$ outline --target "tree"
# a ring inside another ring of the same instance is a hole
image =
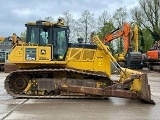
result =
[[[115,29],[113,25],[113,22],[112,21],[108,21],[107,23],[107,21],[103,23],[105,25],[98,31],[97,35],[99,36],[100,40],[102,40],[102,42],[107,34],[108,34]],[[114,52],[114,44],[113,46],[112,42],[109,43],[109,47],[111,50],[113,54]]]
[[[140,50],[142,53],[146,53],[150,48],[152,45],[154,40],[153,39],[151,34],[148,33],[150,32],[146,29],[142,29],[142,31],[141,29],[139,34],[140,38],[139,36],[140,42]],[[144,42],[143,43],[143,41],[144,41]]]
[[[63,17],[62,18],[64,19],[65,25],[67,25],[68,26],[70,30],[70,34],[69,39],[70,41],[74,41],[75,39],[75,35],[76,35],[74,30],[75,28],[75,23],[76,25],[75,20],[76,19],[74,19],[72,14],[70,13],[68,12],[70,11],[66,11],[64,12],[63,13]]]
[[[119,27],[123,25],[125,21],[126,23],[127,19],[128,16],[126,7],[120,7],[120,9],[119,7],[113,15],[113,18],[112,18],[114,22],[116,27]]]
[[[160,38],[160,1],[158,0],[139,0],[139,3],[140,7],[136,7],[133,9],[131,11],[133,19],[143,28],[144,28],[151,34],[154,39],[155,40],[159,40]]]
[[[108,11],[104,11],[98,18],[98,21],[97,19],[98,22],[97,21],[98,26],[97,28],[98,28],[97,32],[98,30],[98,35],[101,40],[103,40],[106,35],[115,29],[114,26],[112,19],[111,21],[111,16],[106,12]]]
[[[63,18],[65,22],[65,25],[70,26],[72,25],[73,20],[73,16],[70,12],[69,14],[69,11],[65,11],[64,13],[63,11]]]
[[[23,32],[21,32],[20,37],[22,41],[25,41],[26,39],[26,30]]]
[[[128,16],[126,7],[121,8],[123,7],[121,7],[117,9],[113,16],[113,18],[112,18],[115,24],[115,25],[117,28],[123,26],[124,22],[128,21],[127,20],[127,18]],[[124,43],[121,37],[119,40],[116,40],[117,52],[117,53],[124,52],[124,50],[123,43]]]
[[[98,30],[97,35],[99,36],[100,40],[102,40],[103,41],[106,35],[113,31],[115,29],[114,24],[111,18],[111,15],[106,12],[108,11],[104,11],[98,18],[97,23],[98,27],[96,28],[98,28],[97,32]],[[114,44],[113,46],[112,42],[110,42],[109,47],[111,50],[114,55]]]
[[[86,10],[82,13],[81,18],[79,18],[76,24],[77,25],[75,31],[77,32],[77,36],[80,37],[84,37],[85,39],[85,43],[89,42],[89,38],[92,31],[93,32],[95,28],[95,23],[94,14],[91,13],[87,10]]]
[[[144,53],[145,51],[145,46],[144,48],[145,44],[145,41],[143,36],[143,32],[140,28],[138,34],[138,35],[140,42],[139,47],[139,51],[140,49],[141,53]]]
[[[54,20],[54,18],[50,16],[43,18],[47,21],[53,22]]]
[[[111,15],[107,13],[109,12],[105,11],[98,17],[97,26],[98,24],[97,28],[100,29],[105,26],[106,23],[110,21],[111,21]]]
[[[114,30],[115,29],[114,24],[112,21],[108,21],[107,23],[107,21],[103,24],[105,25],[101,28],[100,29],[98,33],[97,33],[100,39],[103,40],[107,34],[108,34]]]

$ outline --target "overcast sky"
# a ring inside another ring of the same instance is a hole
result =
[[[23,33],[25,29],[24,24],[29,21],[34,21],[45,18],[46,17],[51,16],[55,19],[60,16],[62,16],[63,11],[69,11],[72,15],[73,13],[74,18],[79,17],[84,10],[89,10],[89,12],[94,13],[95,17],[102,14],[103,11],[107,11],[108,13],[112,15],[115,11],[117,9],[121,7],[127,7],[128,11],[138,5],[138,0],[2,0],[0,6],[0,36],[7,36],[5,37],[12,35],[13,32],[17,33],[18,36],[22,31]]]

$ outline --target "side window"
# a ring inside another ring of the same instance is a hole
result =
[[[0,62],[5,62],[5,53],[4,52],[0,52]]]
[[[38,39],[39,28],[32,28],[31,31],[31,43],[35,44],[39,44],[39,39],[38,41],[39,37]]]

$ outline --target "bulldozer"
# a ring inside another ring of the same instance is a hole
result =
[[[69,43],[69,26],[68,28],[60,18],[57,22],[52,22],[39,20],[35,22],[27,22],[25,25],[27,29],[26,39],[25,43],[21,44],[15,44],[9,55],[9,61],[17,65],[19,69],[10,73],[5,80],[4,86],[8,94],[16,98],[32,98],[36,99],[43,98],[43,99],[48,98],[97,98],[102,99],[110,97],[119,97],[123,98],[136,99],[144,101],[148,103],[155,104],[151,97],[150,85],[148,83],[147,74],[140,72],[121,67],[116,61],[110,52],[109,47],[105,46],[101,41],[97,35],[93,35],[93,44],[84,44],[83,42],[77,43]],[[111,80],[111,66],[113,63],[120,75],[119,80]]]

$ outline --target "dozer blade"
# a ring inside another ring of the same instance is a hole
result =
[[[142,88],[140,94],[140,98],[138,99],[142,99],[140,100],[147,102],[148,103],[155,104],[155,103],[151,98],[151,94],[150,85],[148,83],[148,78],[146,73],[142,74]]]
[[[142,74],[142,87],[140,92],[131,91],[131,90],[124,89],[124,86],[125,88],[127,84],[129,84],[134,81],[136,75],[131,75],[134,76],[130,79],[126,79],[125,82],[121,83],[117,83],[110,86],[106,88],[96,88],[80,86],[71,85],[67,86],[59,86],[59,89],[65,91],[75,93],[79,93],[91,95],[94,95],[108,97],[118,97],[122,98],[137,99],[147,102],[146,103],[154,104],[156,103],[152,100],[151,99],[150,85],[148,83],[147,74]]]

